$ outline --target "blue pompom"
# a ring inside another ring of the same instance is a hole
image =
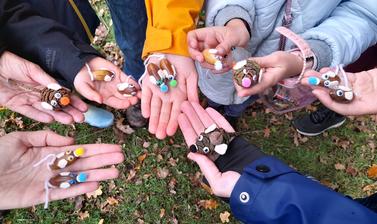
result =
[[[161,92],[165,93],[168,92],[169,89],[167,85],[166,84],[162,84],[160,87]]]
[[[314,76],[308,78],[308,80],[309,85],[310,85],[314,86],[319,85],[320,81],[320,79],[316,77],[312,77]]]
[[[88,175],[84,173],[79,173],[76,178],[78,182],[83,183],[81,182],[86,182],[87,180]]]

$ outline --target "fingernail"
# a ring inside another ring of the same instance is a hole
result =
[[[187,158],[190,158],[188,159],[193,160],[191,151],[187,156]]]
[[[316,86],[319,85],[320,81],[320,79],[316,77],[312,76],[308,78],[308,84],[312,86]]]

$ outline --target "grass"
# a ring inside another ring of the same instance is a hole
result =
[[[1,110],[0,115],[0,120],[6,133],[18,130],[37,130],[49,128],[63,135],[75,136],[77,143],[83,144],[96,142],[107,143],[122,143],[126,158],[125,162],[117,167],[122,171],[119,178],[113,181],[101,183],[103,193],[95,198],[89,198],[85,196],[51,203],[49,210],[44,210],[42,206],[37,206],[32,208],[13,210],[5,216],[5,223],[102,223],[161,223],[220,223],[219,213],[231,210],[228,206],[215,197],[208,194],[199,184],[198,167],[186,159],[186,149],[180,132],[173,138],[162,141],[158,141],[149,134],[146,129],[137,130],[133,135],[120,136],[111,128],[100,130],[81,124],[70,126],[58,124],[43,125],[22,117],[24,127],[20,128],[12,121],[16,118],[21,116],[7,110]],[[306,175],[312,176],[339,192],[355,197],[366,196],[362,190],[364,186],[374,182],[366,177],[366,169],[373,163],[377,163],[373,147],[369,147],[367,143],[376,142],[376,123],[367,117],[350,120],[340,128],[328,132],[317,137],[305,138],[296,134],[290,124],[290,120],[304,113],[304,111],[285,116],[276,116],[272,114],[266,114],[263,109],[256,107],[249,110],[243,120],[241,127],[245,132],[245,137],[253,143],[261,147],[265,152],[276,156]],[[109,14],[102,0],[93,2],[97,11],[103,9],[100,14],[105,22],[111,26]],[[200,200],[214,200],[220,205],[214,209],[206,209],[199,204]],[[341,170],[334,169],[337,163],[342,164],[349,169]],[[117,200],[118,204],[108,204],[109,198]],[[107,41],[114,41],[113,35],[109,34]],[[231,217],[230,223],[238,223],[235,219]],[[84,218],[85,211],[90,215]],[[166,177],[160,173],[169,173]],[[140,162],[145,154],[145,159]]]

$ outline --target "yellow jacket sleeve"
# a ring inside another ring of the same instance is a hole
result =
[[[143,51],[143,58],[147,57],[150,54],[155,52],[176,54],[179,55],[188,56],[187,33],[195,28],[198,15],[202,7],[204,0],[145,0],[148,22],[146,34],[146,38]]]

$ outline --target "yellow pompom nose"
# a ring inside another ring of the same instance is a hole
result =
[[[85,149],[83,148],[79,148],[75,150],[74,153],[75,156],[78,157],[82,156],[85,152]]]

